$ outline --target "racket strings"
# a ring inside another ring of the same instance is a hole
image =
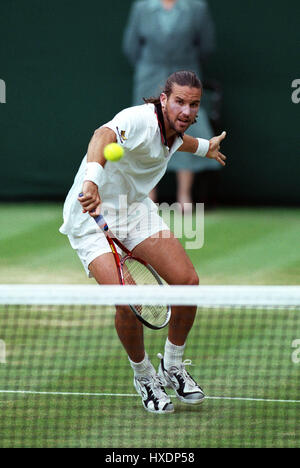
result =
[[[124,280],[126,285],[155,285],[160,284],[157,279],[151,271],[144,265],[135,259],[127,258],[123,264],[123,268]],[[133,306],[138,314],[145,320],[149,323],[155,326],[161,326],[165,322],[168,312],[167,306],[151,305],[145,305],[135,304]]]

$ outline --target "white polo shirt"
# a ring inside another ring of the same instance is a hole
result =
[[[129,209],[132,204],[139,202],[147,205],[151,210],[155,206],[148,196],[149,192],[156,186],[165,173],[169,159],[184,142],[180,136],[176,137],[171,148],[167,146],[165,137],[163,120],[153,104],[145,104],[121,110],[111,121],[101,126],[111,128],[116,134],[118,143],[124,148],[124,156],[119,162],[106,162],[99,188],[99,193],[104,206],[110,206],[117,211],[120,206],[120,196],[126,196]],[[82,189],[86,168],[87,156],[85,156],[78,171],[72,187],[67,196],[64,207],[64,222],[60,229],[61,233],[66,234],[79,235],[95,230],[95,223],[88,214],[82,212],[82,208],[77,198]]]

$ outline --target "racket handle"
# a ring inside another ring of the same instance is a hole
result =
[[[108,227],[108,226],[103,216],[103,215],[100,214],[99,216],[93,218],[97,224],[101,229],[104,232],[109,230]],[[83,193],[81,193],[80,192],[79,197],[82,197],[83,195]]]
[[[94,218],[94,219],[97,224],[101,229],[101,230],[105,232],[106,231],[108,231],[108,226],[103,216],[103,215],[100,214],[100,215]]]

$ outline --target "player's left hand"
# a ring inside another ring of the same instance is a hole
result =
[[[224,140],[226,136],[226,132],[224,130],[221,135],[211,138],[209,142],[210,143],[208,152],[206,156],[206,157],[210,159],[214,159],[219,162],[222,166],[226,166],[225,165],[226,156],[221,153],[220,151],[220,147],[222,140]]]

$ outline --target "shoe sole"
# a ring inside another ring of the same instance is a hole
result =
[[[174,408],[170,410],[152,410],[148,408],[143,404],[144,409],[148,412],[152,413],[153,414],[170,414],[174,412]]]
[[[197,400],[188,400],[183,398],[178,395],[175,396],[182,402],[186,404],[193,405],[198,405],[202,403],[205,399],[205,397],[204,395],[201,399]]]

